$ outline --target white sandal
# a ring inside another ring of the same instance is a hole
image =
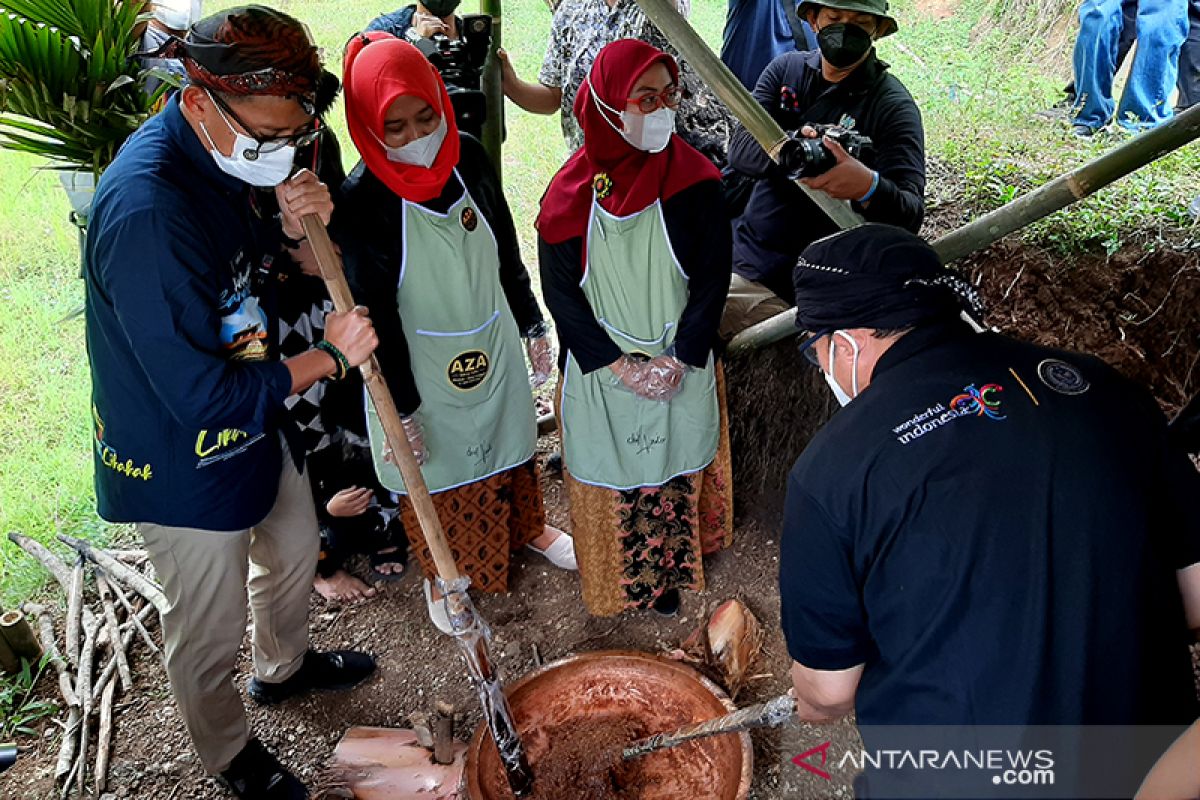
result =
[[[544,551],[531,544],[525,545],[531,550],[547,559],[552,564],[561,569],[569,571],[578,571],[573,539],[569,533],[561,532],[560,536],[553,541]]]
[[[436,600],[432,599],[432,587],[430,579],[423,579],[423,589],[429,615],[432,622],[443,634],[453,634],[453,629],[446,608],[444,598]]]

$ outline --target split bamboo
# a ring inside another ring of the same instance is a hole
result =
[[[0,636],[12,652],[18,659],[23,658],[34,664],[42,657],[42,649],[33,630],[25,616],[19,611],[14,610],[4,613],[0,618]]]

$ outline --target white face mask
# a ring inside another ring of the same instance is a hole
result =
[[[432,166],[440,152],[448,131],[448,125],[444,113],[437,127],[431,133],[413,140],[400,147],[392,147],[380,142],[385,149],[389,161],[428,168]]]
[[[186,30],[195,22],[201,18],[201,0],[157,0],[153,5],[153,17],[171,30],[180,31]]]
[[[841,331],[835,331],[830,338],[828,357],[828,361],[831,371],[823,373],[826,381],[839,403],[843,407],[849,404],[859,393],[857,377],[860,350],[856,341],[849,335]],[[834,340],[838,335],[850,342],[853,352],[853,356],[851,369],[852,383],[852,392],[848,394],[840,385],[832,373],[834,361],[834,353],[835,347]]]
[[[285,181],[292,173],[296,148],[291,145],[284,145],[268,152],[259,151],[257,142],[250,136],[237,132],[210,94],[210,100],[235,138],[231,155],[227,156],[220,152],[203,122],[199,123],[210,147],[210,153],[218,167],[224,172],[255,187],[272,188]]]
[[[664,106],[649,114],[643,114],[639,112],[619,111],[609,106],[600,99],[591,83],[589,75],[588,80],[590,93],[606,122],[626,140],[631,146],[649,153],[658,153],[666,148],[675,129],[675,110]],[[622,127],[618,128],[604,111],[615,114],[622,120]]]

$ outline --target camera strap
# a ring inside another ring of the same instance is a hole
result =
[[[848,114],[857,120],[866,101],[882,83],[887,74],[886,66],[880,61],[878,73],[866,86],[852,86],[846,89],[846,81],[830,85],[800,115],[808,122],[824,122],[820,117],[840,112],[843,117]],[[856,93],[858,97],[843,97],[849,93]],[[829,120],[834,123],[840,120]],[[820,74],[819,66],[816,73]]]

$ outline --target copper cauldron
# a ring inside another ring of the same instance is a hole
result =
[[[540,668],[511,685],[506,692],[536,777],[538,759],[550,746],[543,731],[590,715],[626,712],[646,725],[648,735],[723,715],[736,708],[721,689],[689,667],[671,660],[635,651],[597,651],[569,657]],[[644,768],[651,777],[638,800],[682,800],[703,797],[707,800],[746,800],[753,771],[752,743],[747,732],[701,739],[644,757]],[[495,744],[481,722],[470,743],[465,770],[465,796],[471,800],[505,800],[509,797]],[[588,800],[581,797],[561,800]]]

